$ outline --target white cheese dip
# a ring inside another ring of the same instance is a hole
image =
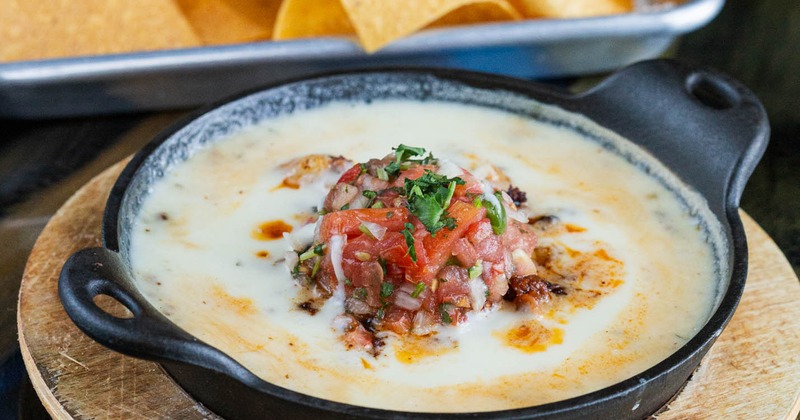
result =
[[[702,327],[715,303],[718,279],[707,231],[692,213],[709,211],[690,199],[693,211],[671,191],[622,157],[570,130],[501,111],[449,103],[392,100],[361,104],[336,104],[270,120],[211,145],[171,171],[153,187],[136,221],[131,242],[131,262],[137,283],[149,300],[180,327],[233,357],[263,379],[289,389],[338,402],[393,410],[447,412],[484,411],[525,407],[573,397],[617,383],[655,365],[680,347]],[[252,232],[267,221],[282,221],[297,230],[306,223],[313,206],[320,206],[327,192],[325,182],[299,189],[277,188],[287,174],[279,165],[310,153],[342,155],[357,162],[383,157],[400,143],[422,147],[469,170],[478,170],[487,162],[502,170],[527,197],[534,214],[553,215],[566,225],[579,227],[540,237],[540,244],[571,250],[566,254],[599,252],[617,263],[612,273],[560,273],[582,277],[587,289],[602,282],[609,292],[587,305],[542,313],[518,312],[508,308],[473,314],[464,326],[440,328],[434,344],[388,336],[386,348],[376,358],[363,351],[345,349],[331,320],[343,310],[341,301],[331,298],[315,316],[297,308],[298,288],[281,259],[289,246],[286,239],[266,241]],[[529,320],[557,333],[550,341],[532,350],[508,345],[507,332]]]

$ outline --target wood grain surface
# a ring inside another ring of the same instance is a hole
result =
[[[154,363],[128,357],[104,348],[80,332],[64,312],[57,294],[57,278],[64,261],[74,252],[82,248],[100,245],[100,228],[103,209],[108,192],[124,163],[120,162],[99,175],[75,194],[53,217],[39,238],[30,256],[21,285],[18,312],[19,338],[25,364],[34,387],[49,413],[56,419],[87,418],[161,418],[170,419],[217,418],[213,414],[186,394]],[[750,250],[749,275],[745,292],[736,314],[684,389],[657,417],[661,419],[716,418],[795,419],[800,409],[800,367],[797,350],[800,346],[800,285],[794,272],[778,248],[761,228],[746,214],[742,213]]]

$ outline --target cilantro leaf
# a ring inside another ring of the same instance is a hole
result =
[[[404,190],[405,194],[408,198],[408,207],[411,213],[419,219],[430,233],[434,234],[444,227],[455,228],[455,220],[446,215],[446,210],[450,204],[457,185],[464,185],[464,180],[458,177],[450,178],[433,172],[429,170],[425,170],[424,174],[415,180],[405,179]]]
[[[417,257],[415,247],[415,240],[412,234],[415,228],[411,223],[405,223],[404,228],[401,232],[404,236],[406,244],[408,247],[407,255],[410,255],[413,262],[417,263]]]
[[[401,163],[406,161],[412,157],[417,156],[421,156],[426,152],[425,148],[408,146],[401,144],[397,148],[393,148],[396,152],[396,161],[398,165]]]
[[[382,282],[381,287],[380,296],[383,298],[387,298],[393,294],[394,289],[394,285],[392,283],[386,282]]]

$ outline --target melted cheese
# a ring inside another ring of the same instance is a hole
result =
[[[711,248],[700,224],[670,190],[621,157],[569,130],[494,110],[453,104],[388,101],[368,105],[336,104],[265,122],[208,147],[169,173],[153,189],[140,214],[132,238],[131,261],[138,284],[151,302],[182,328],[227,353],[266,380],[303,393],[345,403],[396,410],[447,412],[509,409],[560,400],[609,386],[660,362],[700,330],[714,305],[717,280]],[[423,147],[466,168],[477,170],[488,162],[506,174],[527,196],[530,207],[538,214],[558,216],[566,228],[542,235],[539,242],[554,249],[554,267],[585,290],[565,304],[542,311],[518,312],[509,307],[471,314],[465,326],[441,328],[432,338],[400,340],[387,334],[385,350],[376,358],[357,350],[347,351],[331,321],[344,310],[340,298],[333,297],[313,316],[297,307],[298,288],[280,259],[290,247],[286,238],[263,234],[265,223],[299,230],[327,193],[324,181],[301,188],[279,188],[287,174],[281,164],[311,153],[343,155],[358,162],[383,155],[400,143]]]

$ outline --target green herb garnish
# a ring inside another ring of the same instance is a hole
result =
[[[377,192],[370,190],[365,190],[361,193],[364,197],[368,198],[368,202],[367,203],[364,207],[371,207],[373,203],[374,203],[377,196]]]
[[[417,263],[417,257],[415,247],[415,241],[413,235],[412,235],[415,229],[413,224],[406,222],[404,226],[405,227],[401,232],[404,236],[406,244],[408,248],[407,255],[410,255],[413,262]]]
[[[440,315],[441,317],[442,323],[447,324],[452,324],[452,320],[448,312],[449,306],[451,305],[444,303],[440,305],[439,306]]]
[[[342,210],[348,210],[350,207],[349,203],[344,205],[339,209]]]
[[[394,289],[394,285],[392,283],[386,282],[382,282],[381,287],[380,296],[383,298],[387,298],[393,294]]]
[[[353,296],[357,299],[364,301],[367,297],[367,292],[366,288],[362,287],[358,287],[360,288],[355,288],[353,292]]]
[[[416,284],[414,291],[412,292],[410,296],[414,298],[418,298],[421,293],[425,290],[426,286],[425,282],[420,281],[420,282]]]
[[[405,179],[404,192],[408,199],[408,207],[411,213],[418,218],[432,235],[444,227],[451,229],[456,228],[455,220],[446,215],[446,210],[450,205],[456,186],[465,184],[464,180],[458,177],[450,178],[433,172],[427,169],[422,176],[414,180]]]
[[[393,148],[396,152],[395,151],[396,159],[396,163],[400,164],[401,163],[407,161],[412,157],[417,156],[422,156],[426,152],[425,148],[408,146],[401,144],[397,148]]]

